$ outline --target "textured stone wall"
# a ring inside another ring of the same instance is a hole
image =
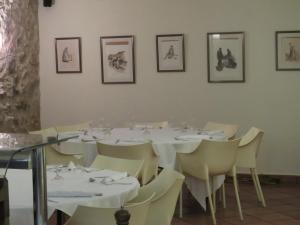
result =
[[[0,0],[0,132],[24,132],[30,130],[35,130],[40,128],[40,102],[39,79],[39,44],[38,21],[38,0]]]

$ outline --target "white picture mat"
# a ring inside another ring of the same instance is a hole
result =
[[[243,81],[243,34],[217,34],[215,35],[210,35],[209,38],[210,46],[209,44],[210,75],[210,81]],[[224,55],[227,53],[227,49],[229,49],[234,57],[237,64],[236,68],[228,68],[224,67],[222,71],[218,71],[216,68],[218,64],[217,52],[220,47]]]
[[[79,51],[80,46],[79,39],[58,39],[56,40],[57,54],[57,66],[58,72],[69,72],[73,71],[76,72],[80,71],[80,49]],[[72,58],[72,60],[67,62],[62,61],[63,55],[63,53],[66,48],[68,53]]]
[[[102,50],[103,56],[102,54],[103,70],[104,82],[133,82],[134,80],[133,69],[133,38],[131,37],[129,38],[107,38],[102,39]],[[127,63],[124,70],[117,70],[112,68],[109,64],[108,58],[110,54],[116,54],[121,51],[124,51],[124,58],[127,62]],[[128,42],[128,44],[126,45],[114,45],[108,44],[112,42]]]
[[[162,37],[158,37],[158,51],[159,69],[162,70],[183,70],[184,68],[183,55],[183,36],[165,36],[167,37],[160,36]],[[174,57],[170,59],[166,57],[170,48],[170,46],[173,46],[174,52],[174,53],[176,55],[175,59]]]
[[[278,36],[277,48],[278,50],[278,65],[279,69],[295,69],[295,68],[299,69],[300,67],[300,33],[279,33]],[[297,55],[297,60],[295,61],[290,61],[286,60],[286,54],[288,54],[290,50],[289,42],[293,45]]]

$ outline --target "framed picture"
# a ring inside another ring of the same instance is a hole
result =
[[[157,35],[156,38],[157,61],[157,72],[184,72],[185,70],[185,64],[184,43],[184,35],[182,34],[170,34],[168,35]]]
[[[104,84],[124,84],[135,83],[135,74],[134,51],[134,36],[106,36],[104,37],[100,37],[101,55],[101,60],[102,82]]]
[[[293,71],[300,70],[300,31],[277,31],[275,35],[276,43],[276,70],[279,71]]]
[[[82,73],[81,51],[81,38],[79,37],[69,37],[65,38],[56,38],[55,40],[56,62],[56,72],[59,73]]]
[[[220,33],[207,33],[207,45],[208,67],[208,82],[213,83],[232,83],[245,82],[245,49],[244,32],[224,32]]]

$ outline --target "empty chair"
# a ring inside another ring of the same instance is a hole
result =
[[[61,147],[56,144],[52,144],[54,145],[48,145],[43,148],[45,148],[45,152],[46,164],[49,165],[62,165],[60,164],[66,165],[70,162],[72,161],[76,164],[83,164],[83,158],[81,154],[68,154],[59,152],[59,148]],[[48,128],[42,130],[29,132],[31,133],[29,134],[38,134],[42,135],[45,140],[48,136],[57,137],[57,132],[55,128]]]
[[[213,224],[216,224],[215,213],[215,207],[213,203],[211,195],[212,193],[212,188],[210,184],[213,176],[231,173],[233,177],[235,194],[239,212],[240,217],[241,221],[243,218],[238,191],[235,165],[237,154],[238,145],[240,141],[240,139],[229,141],[222,141],[202,140],[201,142],[195,151],[191,153],[177,153],[177,157],[179,161],[181,169],[183,173],[200,179],[205,181],[206,185],[206,190],[208,195],[209,205],[213,222]]]
[[[57,132],[61,133],[62,132],[68,132],[77,131],[89,128],[90,126],[90,122],[85,122],[83,123],[70,125],[62,126],[56,126]]]
[[[256,169],[256,157],[257,159],[259,149],[264,133],[263,131],[255,127],[253,127],[249,129],[249,130],[242,138],[238,148],[237,161],[236,165],[237,167],[246,168],[250,169],[250,170],[255,188],[258,198],[258,199],[262,204],[265,208],[266,204],[265,201],[258,176]]]
[[[91,166],[92,168],[103,169],[108,169],[123,172],[127,172],[130,176],[137,177],[140,175],[142,167],[143,167],[143,160],[122,159],[120,158],[111,157],[100,155],[98,155],[95,159]]]
[[[147,225],[170,225],[172,220],[176,205],[177,200],[183,184],[184,179],[183,175],[173,170],[169,169],[163,169],[161,173],[152,181],[148,184],[142,187],[141,188],[137,197],[132,200],[128,203],[129,205],[133,203],[138,202],[142,199],[154,192],[156,193],[154,198],[151,201],[151,202],[147,218]]]
[[[135,123],[134,126],[136,128],[144,128],[144,127],[152,129],[167,128],[169,124],[168,125],[168,121],[164,121],[160,122],[147,122]]]
[[[231,124],[227,124],[212,122],[207,122],[203,129],[208,131],[219,130],[223,131],[225,135],[228,139],[233,139],[235,136],[238,130],[238,125]]]
[[[145,162],[144,163],[141,174],[141,180],[143,185],[149,182],[153,177],[157,175],[158,165],[158,158],[155,154],[153,150],[152,145],[151,143],[147,143],[132,145],[111,145],[98,142],[97,145],[97,149],[100,155],[102,155],[119,158],[130,159],[142,160]]]
[[[115,212],[119,210],[118,208],[103,208],[83,206],[79,205],[74,213],[71,217],[64,225],[116,225],[116,221],[114,216]],[[131,204],[124,207],[130,214],[130,218],[129,225],[147,225],[146,220],[149,207],[152,199],[155,193],[151,193],[151,195],[145,196],[147,198],[135,204]]]

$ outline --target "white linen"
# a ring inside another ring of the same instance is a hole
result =
[[[101,182],[91,182],[89,178],[98,177],[111,177],[116,176],[121,173],[109,170],[105,170],[86,172],[80,169],[69,171],[67,167],[58,172],[64,179],[54,179],[56,175],[55,171],[53,167],[47,171],[47,187],[49,195],[48,202],[48,216],[51,216],[55,209],[58,209],[72,216],[78,204],[83,205],[99,207],[119,207],[136,196],[139,188],[139,184],[136,178],[132,177],[123,176],[122,180],[126,185],[112,182],[108,184]],[[12,169],[8,171],[7,176],[9,183],[9,189],[10,209],[32,209],[33,205],[32,182],[32,170],[18,170]]]
[[[142,128],[136,128],[132,129],[128,128],[113,128],[110,135],[106,133],[103,129],[91,129],[84,133],[82,132],[79,138],[70,140],[61,144],[60,150],[64,153],[84,154],[84,163],[88,166],[92,163],[97,154],[97,149],[95,137],[102,140],[100,141],[108,144],[125,145],[133,145],[151,141],[155,153],[159,158],[159,167],[177,169],[176,154],[177,152],[184,153],[191,153],[196,149],[203,139],[216,140],[224,140],[225,136],[223,131],[209,131],[185,129],[168,128],[158,129],[146,129]],[[205,183],[194,178],[186,177],[185,181],[189,189],[198,202],[206,209],[205,198],[207,195],[205,187]],[[221,186],[225,178],[224,176],[217,176],[213,186],[216,191]],[[82,139],[92,140],[91,141],[82,143]],[[61,133],[60,136],[65,137],[66,133]]]

